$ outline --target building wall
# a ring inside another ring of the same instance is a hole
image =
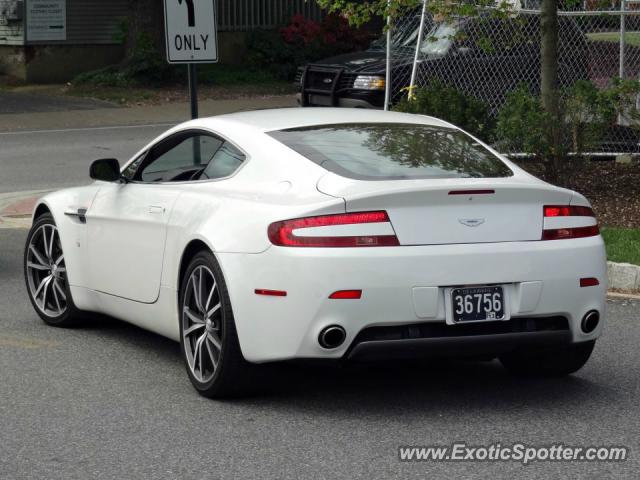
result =
[[[4,15],[8,8],[9,0],[0,0],[0,45],[23,45],[23,25],[22,21],[12,21],[7,19]]]
[[[318,20],[322,18],[322,12],[314,0],[218,0],[217,4],[218,10],[217,24],[220,31],[241,31],[245,32],[257,29],[270,29],[282,25],[294,15],[301,14],[308,18]]]

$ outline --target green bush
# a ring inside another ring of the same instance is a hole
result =
[[[529,153],[541,159],[566,157],[569,152],[580,154],[593,150],[604,136],[607,130],[616,124],[618,115],[623,115],[636,122],[640,119],[640,114],[635,104],[637,98],[640,93],[640,81],[614,79],[612,85],[605,89],[599,89],[590,81],[582,80],[561,90],[559,97],[561,117],[555,120],[544,110],[540,97],[534,94],[524,85],[507,94],[506,100],[499,112],[497,119],[496,136],[498,149],[505,151]],[[558,142],[553,142],[552,138],[557,138]]]
[[[443,119],[487,141],[492,141],[493,135],[494,123],[485,104],[477,99],[439,81],[435,81],[426,87],[415,89],[414,99],[403,98],[393,109],[402,112],[428,115]]]
[[[326,16],[321,23],[310,20],[301,15],[294,15],[287,25],[275,30],[265,30],[252,32],[249,36],[248,44],[250,65],[260,70],[265,70],[278,79],[290,81],[295,77],[298,67],[317,60],[365,48],[369,43],[369,36],[363,31],[350,27],[345,19],[339,16],[331,15]]]
[[[498,150],[510,152],[523,152],[532,154],[544,159],[553,154],[554,148],[550,141],[550,132],[551,118],[544,109],[539,97],[532,94],[527,86],[523,85],[507,94],[505,102],[501,108],[497,117],[496,134]]]

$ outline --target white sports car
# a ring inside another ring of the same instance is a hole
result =
[[[606,254],[592,209],[583,195],[538,181],[476,138],[445,122],[425,116],[349,109],[283,109],[233,114],[190,121],[169,130],[141,150],[121,168],[115,159],[96,160],[91,167],[92,185],[50,193],[38,203],[25,249],[24,267],[29,296],[37,313],[49,325],[68,326],[87,312],[105,313],[181,342],[189,379],[200,393],[209,397],[236,394],[248,385],[257,364],[290,359],[382,359],[433,354],[498,357],[510,371],[525,375],[565,375],[580,369],[588,359],[605,320]]]

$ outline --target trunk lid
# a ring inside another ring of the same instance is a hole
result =
[[[330,172],[319,180],[317,188],[323,193],[344,199],[347,212],[375,210],[386,210],[401,245],[428,245],[528,241],[540,240],[543,228],[543,205],[569,205],[573,192],[528,177],[524,178],[517,177],[482,179],[439,179],[364,181],[346,178]],[[482,194],[478,191],[488,191]]]

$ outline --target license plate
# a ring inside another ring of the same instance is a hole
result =
[[[451,290],[452,314],[454,323],[497,320],[505,320],[505,315],[504,296],[503,287],[498,286],[459,288]]]

